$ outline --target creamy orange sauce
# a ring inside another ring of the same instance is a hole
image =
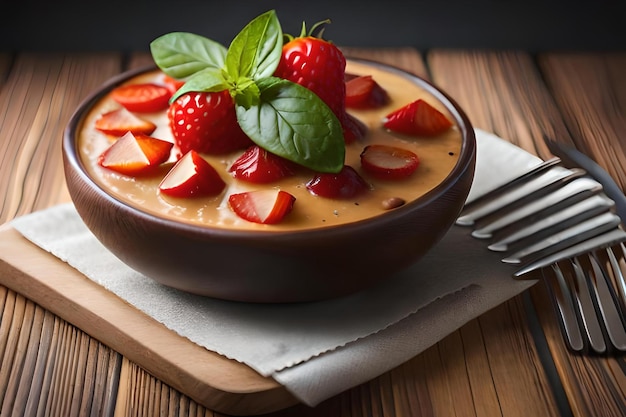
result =
[[[159,216],[211,227],[272,230],[286,230],[324,227],[357,221],[385,213],[383,201],[396,197],[409,202],[421,196],[442,182],[457,163],[461,147],[461,135],[456,123],[447,133],[434,137],[416,138],[400,137],[384,130],[381,124],[383,117],[392,111],[419,98],[423,98],[436,107],[454,121],[443,105],[408,78],[361,63],[349,61],[346,71],[353,74],[370,75],[388,92],[391,100],[387,106],[378,109],[358,110],[348,110],[351,114],[367,125],[368,133],[364,141],[347,145],[346,164],[352,166],[371,184],[372,190],[349,200],[334,200],[311,195],[304,185],[312,178],[313,173],[304,169],[302,174],[270,184],[262,185],[235,180],[227,171],[231,164],[243,151],[217,156],[203,155],[220,173],[227,186],[224,192],[214,197],[187,199],[178,199],[159,194],[158,186],[167,169],[167,164],[161,174],[146,178],[137,178],[121,175],[98,165],[97,160],[100,154],[112,144],[112,138],[94,129],[94,121],[103,113],[120,107],[107,95],[93,107],[83,120],[78,140],[82,159],[89,173],[99,185],[120,200],[130,205]],[[230,194],[264,187],[273,187],[283,189],[297,198],[292,212],[278,225],[261,225],[242,220],[229,209],[227,201]],[[365,146],[374,143],[395,145],[414,151],[420,157],[420,166],[409,178],[399,181],[384,181],[373,178],[360,168],[360,154]],[[167,122],[166,111],[157,113],[138,115],[158,125],[152,136],[173,141]],[[127,83],[158,81],[162,74],[155,72],[136,77]]]

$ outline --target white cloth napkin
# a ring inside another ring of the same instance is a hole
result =
[[[273,377],[304,403],[312,406],[347,389],[369,380],[397,366],[431,346],[470,320],[530,287],[535,281],[519,281],[511,278],[512,268],[499,262],[498,256],[487,251],[484,244],[468,236],[469,230],[455,226],[429,254],[403,274],[370,290],[339,299],[321,302],[284,305],[265,305],[230,302],[192,295],[163,286],[127,267],[103,247],[84,225],[70,203],[16,218],[11,225],[28,239],[72,266],[94,281],[191,341],[208,349],[246,364],[263,375]],[[484,131],[477,130],[478,153],[476,175],[469,199],[474,198],[540,162],[538,158]]]

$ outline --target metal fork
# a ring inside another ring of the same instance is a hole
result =
[[[601,184],[587,176],[585,170],[564,168],[559,158],[552,158],[465,206],[456,223],[461,226],[472,227],[472,236],[485,241],[489,250],[502,253],[502,261],[516,266],[513,276],[519,279],[538,276],[532,272],[540,271],[557,311],[564,339],[570,349],[577,352],[592,352],[602,354],[613,352],[626,352],[626,283],[624,279],[626,272],[626,232],[622,229],[620,217],[615,213],[615,202],[607,197]]]
[[[623,262],[624,254],[622,244],[614,248],[607,248],[553,264],[552,271],[544,271],[544,277],[560,317],[561,326],[568,346],[574,351],[592,351],[598,353],[605,353],[613,351],[626,351],[626,331],[622,320],[623,316],[624,278],[621,267],[618,262]],[[622,288],[621,294],[617,289]]]

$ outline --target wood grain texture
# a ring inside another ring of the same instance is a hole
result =
[[[601,164],[619,184],[622,190],[626,190],[626,75],[626,53],[588,54],[540,54],[538,61],[547,83],[557,103],[576,146]]]
[[[15,292],[3,287],[0,291],[0,311],[2,336],[0,340],[0,404],[0,415],[48,415],[82,416],[86,415],[109,416],[115,405],[118,374],[122,356]]]
[[[47,55],[25,54],[17,57],[13,64],[5,86],[0,92],[0,162],[5,173],[11,173],[0,178],[0,224],[16,216],[70,200],[64,185],[64,176],[61,163],[61,141],[64,128],[78,104],[92,91],[107,79],[120,71],[120,60],[115,56],[105,54],[91,55]]]
[[[459,51],[435,50],[430,52],[428,59],[428,66],[432,74],[434,82],[454,97],[465,110],[475,127],[490,131],[526,150],[545,159],[551,156],[542,139],[544,133],[550,136],[565,140],[569,137],[566,125],[553,99],[545,87],[540,73],[531,55],[523,52],[511,51],[490,52],[482,51]]]

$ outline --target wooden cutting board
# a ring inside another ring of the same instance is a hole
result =
[[[261,414],[281,409],[297,403],[296,399],[281,385],[271,378],[264,377],[245,365],[210,351],[177,334],[89,279],[67,264],[32,243],[8,225],[0,226],[0,284],[20,293],[115,350],[153,375],[201,404],[213,410],[234,415]]]

